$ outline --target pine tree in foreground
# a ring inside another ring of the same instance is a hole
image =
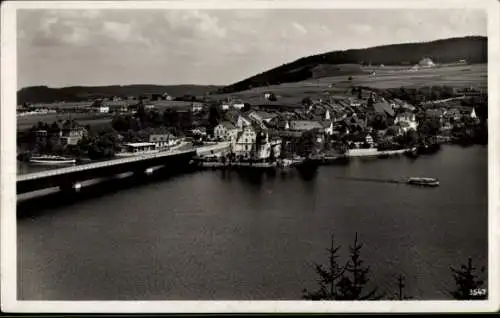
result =
[[[487,292],[484,287],[484,281],[478,277],[478,276],[475,272],[476,268],[472,264],[472,259],[468,257],[468,261],[467,265],[461,265],[459,270],[450,266],[456,285],[456,289],[454,291],[450,292],[453,297],[458,300],[482,300],[487,299]],[[485,271],[484,265],[480,271],[483,275]]]
[[[338,253],[341,246],[335,246],[334,241],[334,237],[332,234],[331,241],[331,247],[327,249],[329,256],[329,262],[326,268],[320,264],[314,263],[315,270],[319,277],[318,279],[319,287],[316,291],[310,292],[306,289],[303,290],[303,298],[309,300],[333,300],[337,298],[337,284],[339,279],[343,275],[345,268],[339,265],[338,258]]]
[[[378,300],[385,296],[381,293],[379,293],[377,287],[367,292],[366,291],[369,280],[370,267],[363,265],[364,261],[360,258],[360,252],[363,244],[358,243],[358,236],[356,232],[354,246],[349,247],[350,253],[350,259],[347,264],[345,271],[338,283],[339,292],[337,296],[337,300]]]
[[[409,300],[414,298],[412,296],[408,296],[405,292],[406,283],[405,280],[405,275],[404,277],[401,273],[397,278],[397,292],[395,295],[389,296],[388,300]]]

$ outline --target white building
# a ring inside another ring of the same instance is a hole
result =
[[[236,126],[241,129],[242,129],[247,126],[250,126],[251,124],[251,120],[241,115],[239,115],[237,121]]]
[[[238,133],[236,142],[234,146],[233,150],[236,155],[250,155],[252,151],[256,141],[256,133],[252,126],[248,125],[243,128],[243,130]]]
[[[230,122],[226,121],[223,121],[215,127],[214,128],[214,135],[215,139],[225,141],[230,141],[233,147],[233,149],[236,144],[237,139],[238,137],[238,133],[240,130],[234,125]]]
[[[374,144],[374,141],[372,136],[369,134],[367,134],[365,138],[365,141],[371,146],[375,145]]]
[[[77,145],[79,141],[83,139],[83,137],[87,134],[87,130],[83,127],[73,127],[69,128],[62,128],[59,132],[59,138],[62,145]]]
[[[191,108],[193,113],[195,113],[199,112],[203,110],[203,104],[199,102],[192,102]]]
[[[262,111],[253,111],[248,114],[248,117],[253,119],[260,123],[269,123],[270,121],[278,116],[277,114],[269,113]]]
[[[127,143],[123,145],[122,151],[116,154],[116,156],[121,157],[126,157],[140,155],[157,153],[159,149],[156,149],[156,144],[154,143],[144,142],[140,142],[138,143]]]
[[[110,106],[106,106],[100,105],[95,108],[97,112],[102,113],[109,113],[110,108],[108,107]]]
[[[324,120],[328,121],[332,118],[330,118],[330,113],[328,109],[327,109],[325,113],[325,115]]]
[[[409,129],[417,130],[418,124],[415,114],[411,112],[405,112],[397,114],[394,120],[394,124],[397,125],[399,124],[403,130],[404,131],[411,130]]]
[[[178,144],[179,140],[174,135],[167,133],[165,134],[151,134],[149,138],[149,142],[153,144],[155,144],[156,149],[167,149]]]
[[[429,58],[424,58],[421,60],[420,61],[418,65],[422,67],[431,67],[435,66],[434,62]]]
[[[271,153],[272,153],[274,158],[278,158],[281,154],[281,146],[282,142],[280,138],[273,139],[269,138],[267,131],[263,131],[261,132],[264,136],[264,138],[260,146],[257,150],[256,159],[267,159],[271,157]]]
[[[244,108],[244,103],[240,102],[234,102],[232,105],[233,108],[240,110]]]
[[[324,133],[327,135],[333,135],[334,131],[334,126],[332,121],[325,121],[321,123],[324,129]]]
[[[477,117],[475,110],[475,109],[473,106],[470,116],[471,118],[476,119]]]

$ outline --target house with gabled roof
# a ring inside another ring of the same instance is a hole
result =
[[[406,111],[407,112],[402,112],[397,114],[394,119],[394,124],[396,125],[400,125],[401,127],[405,132],[410,129],[417,130],[418,124],[418,123],[416,119],[415,113],[410,112]]]
[[[271,113],[263,111],[253,111],[248,114],[248,117],[253,119],[259,122],[264,123],[269,123],[272,119],[277,117],[279,115],[275,113]]]
[[[385,115],[392,118],[395,114],[394,110],[391,105],[387,101],[383,100],[381,100],[376,102],[375,102],[373,106],[376,113]]]
[[[253,150],[254,150],[254,146],[256,141],[256,131],[252,125],[248,125],[242,127],[238,132],[236,137],[236,141],[233,148],[233,152],[237,155],[244,156],[250,156]]]
[[[323,127],[320,122],[316,121],[306,120],[293,120],[289,122],[289,129],[291,130],[303,132],[315,129],[323,130]]]
[[[235,144],[237,139],[238,133],[241,130],[229,121],[224,121],[215,126],[214,129],[214,135],[215,139],[225,141],[229,141],[233,144]]]

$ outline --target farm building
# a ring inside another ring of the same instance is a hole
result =
[[[429,58],[424,58],[417,64],[421,67],[434,67],[435,65],[435,63]]]

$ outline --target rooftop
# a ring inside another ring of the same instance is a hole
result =
[[[271,113],[263,111],[253,111],[249,114],[254,114],[261,118],[262,119],[270,119],[274,118],[278,116],[276,113]]]
[[[139,142],[135,143],[127,143],[123,144],[126,146],[133,147],[140,147],[151,146],[155,146],[156,144],[148,142]]]
[[[228,129],[236,129],[236,126],[232,123],[229,121],[223,121],[219,124],[221,125]]]
[[[390,104],[388,102],[384,101],[381,101],[374,103],[374,108],[376,112],[381,113],[385,113],[390,116],[394,116],[394,111]]]
[[[293,120],[295,121],[290,121],[289,125],[290,129],[295,130],[299,130],[303,131],[315,129],[323,129],[323,127],[320,122],[316,121],[298,120]]]

